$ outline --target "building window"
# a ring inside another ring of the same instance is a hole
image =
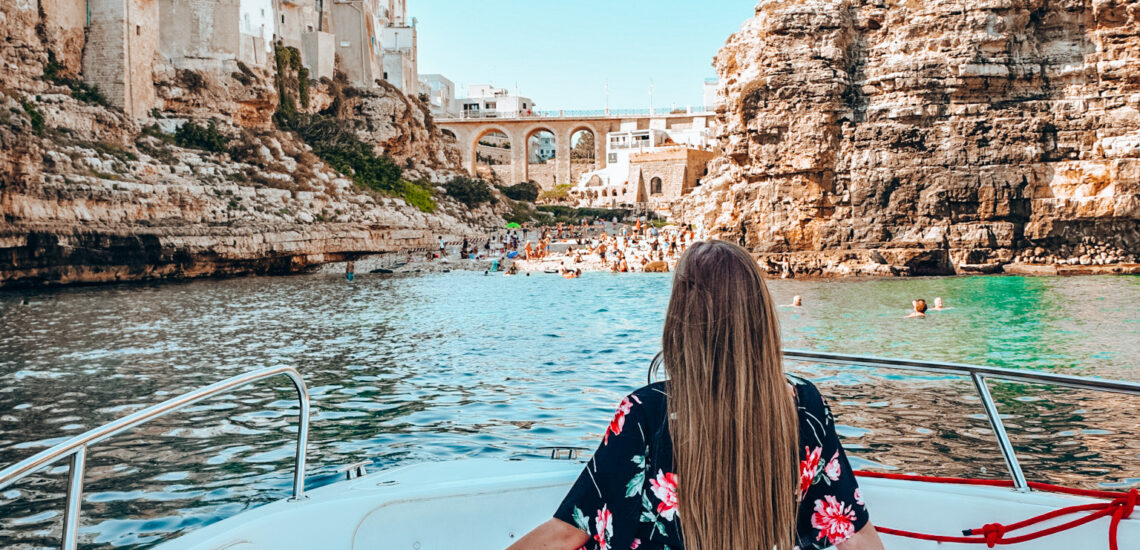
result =
[[[486,103],[486,109],[497,109],[497,103],[495,102],[490,102]]]
[[[136,25],[136,36],[140,36],[141,34],[141,27],[140,25]]]
[[[655,177],[651,179],[650,186],[650,193],[654,195],[662,194],[662,181],[660,177]]]
[[[281,23],[284,24],[285,22],[285,17],[283,14],[281,17]]]
[[[611,153],[607,155],[607,161],[610,165],[611,164],[617,163],[618,159],[616,153]]]

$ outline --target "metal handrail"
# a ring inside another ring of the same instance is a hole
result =
[[[1029,486],[991,394],[986,383],[987,379],[1034,384],[1045,384],[1087,390],[1112,392],[1140,396],[1140,383],[1113,380],[1084,378],[1070,375],[976,365],[850,355],[802,350],[783,350],[784,357],[791,360],[840,365],[919,371],[966,376],[970,378],[983,403],[987,418],[993,430],[1016,490],[1029,492]]]
[[[111,437],[205,399],[266,378],[281,375],[289,377],[297,391],[300,406],[292,501],[304,500],[305,462],[309,423],[310,403],[305,383],[299,372],[294,367],[280,366],[256,370],[236,376],[165,401],[86,432],[34,455],[0,471],[0,491],[20,480],[66,457],[70,457],[66,502],[61,547],[65,550],[74,550],[77,546],[78,527],[85,470],[88,448]]]

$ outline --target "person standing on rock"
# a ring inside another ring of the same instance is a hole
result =
[[[350,260],[346,263],[346,277],[347,281],[351,282],[354,280],[354,276],[355,266],[354,261]]]
[[[438,236],[439,248],[439,257],[441,258],[445,257],[445,244],[442,235]]]

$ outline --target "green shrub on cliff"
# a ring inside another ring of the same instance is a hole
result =
[[[293,131],[313,149],[313,153],[333,168],[349,177],[358,188],[404,199],[409,204],[425,212],[433,212],[436,207],[430,184],[408,181],[402,178],[403,170],[389,157],[375,154],[372,147],[360,140],[352,130],[349,122],[335,117],[341,98],[334,96],[334,105],[324,112],[313,114],[298,111],[297,104],[306,109],[310,101],[310,73],[301,63],[300,53],[297,49],[279,44],[275,46],[276,84],[279,100],[274,119],[280,129]],[[343,90],[345,98],[353,92],[350,87]]]
[[[22,99],[20,102],[24,111],[28,116],[33,129],[37,135],[42,135],[45,128],[45,120],[43,114],[31,103]]]
[[[433,198],[430,183],[411,182],[406,180],[402,182],[404,187],[401,195],[408,204],[414,206],[424,212],[433,212],[437,206]]]
[[[370,147],[361,142],[346,144],[307,141],[313,147],[314,153],[335,169],[351,177],[357,186],[379,192],[398,192],[402,190],[401,182],[402,170],[388,157],[374,155]]]
[[[275,47],[276,77],[276,84],[279,100],[279,106],[275,117],[280,124],[288,126],[295,123],[299,113],[296,106],[298,100],[303,108],[309,107],[309,71],[302,66],[300,51],[293,47],[287,47],[278,43]]]
[[[483,180],[460,176],[454,178],[445,184],[447,194],[470,208],[473,208],[483,203],[489,202],[494,203],[495,199],[489,184]]]
[[[533,202],[538,199],[541,189],[538,184],[532,181],[527,181],[515,185],[500,188],[501,192],[507,197],[513,200],[522,201]]]
[[[220,153],[227,150],[228,139],[218,130],[216,121],[212,120],[205,126],[200,126],[192,121],[188,121],[178,128],[174,135],[174,141],[178,146],[186,148],[194,148],[216,153]]]
[[[573,186],[569,184],[558,184],[551,190],[542,192],[539,198],[545,201],[564,201],[570,199],[570,191]]]
[[[513,202],[511,212],[504,216],[504,220],[508,223],[526,224],[531,222],[538,216],[533,206],[525,202]]]
[[[70,88],[72,97],[78,100],[106,107],[110,106],[105,96],[94,86],[89,85],[80,80],[64,76],[65,67],[57,61],[53,52],[48,50],[48,62],[44,68],[43,79],[50,83]]]

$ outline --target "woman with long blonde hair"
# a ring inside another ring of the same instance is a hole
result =
[[[509,550],[641,549],[704,550],[808,550],[836,546],[843,550],[878,550],[883,549],[835,431],[831,413],[813,384],[783,373],[778,318],[760,270],[745,249],[721,240],[696,243],[679,260],[664,327],[661,360],[669,380],[645,386],[623,399],[596,452],[552,518],[515,543]]]

